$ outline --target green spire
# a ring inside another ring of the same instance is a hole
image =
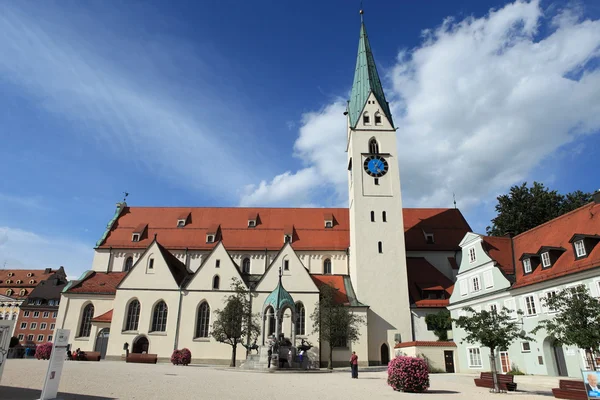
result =
[[[286,290],[283,286],[282,281],[282,273],[280,267],[279,276],[279,281],[277,286],[274,291],[270,293],[265,302],[263,306],[263,310],[271,305],[276,312],[287,306],[294,309],[295,305],[294,301],[292,297]]]
[[[350,121],[350,127],[355,128],[361,113],[371,92],[372,92],[379,103],[381,110],[385,115],[393,127],[393,123],[389,106],[386,100],[376,67],[367,34],[364,22],[361,22],[361,26],[358,51],[354,80],[351,94],[351,98],[348,104],[348,110]]]

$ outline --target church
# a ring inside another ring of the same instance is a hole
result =
[[[95,247],[92,268],[64,287],[56,327],[71,330],[71,349],[100,352],[103,359],[124,360],[126,344],[132,353],[157,354],[159,361],[168,361],[174,349],[189,348],[194,363],[229,364],[232,347],[216,341],[210,334],[216,310],[223,308],[233,279],[241,280],[250,292],[253,312],[260,315],[261,333],[257,341],[261,345],[274,331],[274,325],[297,345],[304,339],[313,345],[307,355],[315,367],[326,363],[330,345],[315,335],[310,317],[319,302],[319,286],[330,284],[338,289],[336,300],[365,319],[358,342],[333,344],[334,366],[346,366],[353,350],[359,357],[360,365],[386,365],[397,347],[408,353],[446,346],[444,355],[453,366],[454,342],[439,342],[425,323],[426,314],[446,309],[461,262],[460,240],[472,230],[457,208],[437,209],[403,208],[397,153],[397,136],[402,138],[402,127],[397,133],[375,64],[365,25],[361,22],[356,66],[351,94],[346,113],[348,131],[346,143],[338,143],[347,150],[347,169],[349,200],[347,208],[135,207],[121,201]],[[272,302],[274,296],[285,297],[282,310]],[[245,359],[245,351],[238,351],[238,361]]]

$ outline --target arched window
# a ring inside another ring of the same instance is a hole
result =
[[[332,274],[332,264],[330,259],[328,258],[324,260],[324,274]]]
[[[363,124],[366,125],[370,125],[370,117],[367,111],[366,110],[363,114]]]
[[[299,303],[296,303],[296,308],[297,318],[295,328],[295,333],[298,335],[305,335],[305,319],[306,315],[305,308],[301,302],[297,302]]]
[[[24,296],[26,294],[26,290],[25,289],[21,289],[20,294],[20,296]]]
[[[128,307],[127,314],[126,322],[125,331],[137,331],[138,327],[140,311],[140,305],[139,300],[135,299],[130,302]]]
[[[383,211],[382,214],[382,220],[383,222],[387,222],[387,218],[386,211]]]
[[[274,310],[272,307],[268,307],[265,312],[266,313],[267,323],[267,336],[272,336],[275,332],[275,319]]]
[[[248,258],[244,258],[242,266],[242,272],[245,274],[249,274],[250,272],[250,259]]]
[[[213,284],[212,288],[215,289],[219,289],[220,283],[220,279],[218,275],[215,275],[213,278]]]
[[[197,316],[196,331],[195,337],[208,338],[209,336],[210,309],[210,308],[207,302],[205,300],[198,308]]]
[[[13,292],[11,289],[8,289],[6,292],[6,296],[11,296]]]
[[[89,337],[91,330],[91,321],[93,317],[94,311],[94,306],[90,303],[83,309],[80,326],[79,333],[78,337]]]
[[[374,211],[371,211],[371,222],[374,222],[375,220],[375,215]]]
[[[375,125],[381,125],[382,123],[381,114],[378,112],[376,112],[374,116],[375,118]]]
[[[131,256],[126,259],[124,268],[124,272],[127,272],[132,268],[133,264],[133,256],[132,258]]]
[[[374,154],[378,154],[379,152],[379,148],[377,140],[375,138],[371,138],[369,142],[369,153]]]
[[[382,243],[380,240],[378,243],[378,252],[381,253],[382,253]]]
[[[159,301],[154,308],[153,314],[152,327],[151,332],[165,332],[166,330],[167,319],[168,309],[166,303],[163,301]]]

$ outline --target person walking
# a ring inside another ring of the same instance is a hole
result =
[[[269,369],[271,365],[272,353],[272,347],[269,347],[268,350],[267,355],[268,353],[268,367]]]
[[[357,356],[355,351],[353,351],[350,361],[351,367],[351,375],[353,379],[357,379],[358,377],[358,356]]]

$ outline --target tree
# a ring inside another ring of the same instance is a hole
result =
[[[236,357],[238,344],[244,343],[245,339],[252,339],[257,337],[260,332],[259,326],[256,320],[257,315],[251,315],[251,301],[249,297],[249,292],[244,284],[239,279],[233,278],[231,286],[235,293],[227,297],[223,310],[215,310],[216,318],[213,324],[211,335],[219,342],[229,344],[232,348],[232,355],[230,367],[236,367]]]
[[[355,342],[359,339],[360,335],[359,329],[361,325],[365,323],[364,318],[355,314],[347,307],[335,301],[336,292],[339,291],[332,285],[322,285],[319,289],[320,293],[319,297],[319,301],[310,317],[313,324],[313,333],[319,335],[321,341],[327,341],[329,344],[328,369],[333,369],[332,358],[333,348],[342,345]]]
[[[462,328],[466,333],[466,337],[460,341],[474,344],[478,343],[490,349],[490,361],[494,384],[494,391],[499,392],[496,363],[496,357],[495,353],[497,349],[507,349],[511,343],[518,339],[527,340],[534,340],[520,327],[521,323],[513,320],[508,309],[504,307],[498,312],[483,310],[477,313],[472,307],[465,307],[462,309],[472,314],[469,316],[462,316],[453,320],[457,327]],[[523,315],[522,311],[518,310],[517,315]]]
[[[426,314],[425,321],[429,329],[431,328],[436,336],[438,337],[438,341],[448,341],[447,331],[452,328],[452,320],[450,316],[450,312],[444,309],[436,313]]]
[[[543,329],[560,343],[567,345],[573,345],[585,350],[587,358],[595,370],[596,364],[592,353],[600,347],[600,302],[590,295],[584,284],[575,287],[567,288],[550,297],[546,297],[542,299],[547,308],[556,312],[553,318],[540,321],[537,326],[532,332],[535,333]]]
[[[592,201],[593,193],[586,193],[579,190],[563,195],[554,190],[550,191],[542,183],[534,182],[532,187],[527,187],[527,181],[520,185],[511,187],[509,193],[497,197],[498,202],[495,208],[497,215],[492,221],[492,225],[486,228],[487,234],[493,236],[501,236],[507,233],[519,234],[582,206]]]

